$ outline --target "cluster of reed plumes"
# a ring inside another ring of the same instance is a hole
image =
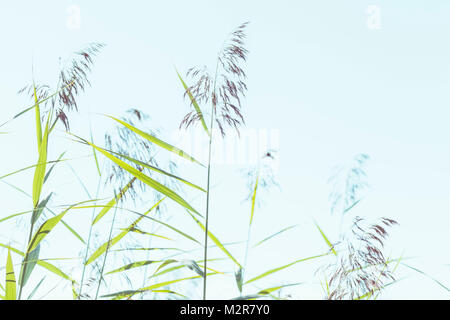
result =
[[[23,291],[36,266],[40,266],[70,284],[74,299],[136,299],[165,297],[188,298],[175,290],[177,285],[193,289],[187,285],[196,279],[203,280],[202,298],[207,299],[208,279],[212,276],[233,274],[238,291],[236,299],[285,298],[275,294],[285,287],[299,285],[298,282],[261,288],[263,280],[296,264],[329,256],[332,251],[339,259],[325,269],[329,299],[355,299],[380,292],[388,279],[394,278],[383,250],[388,228],[397,223],[393,220],[384,218],[379,223],[365,227],[361,218],[356,220],[351,231],[352,239],[346,238],[336,248],[317,225],[330,250],[310,257],[303,257],[285,265],[273,267],[259,274],[253,276],[246,263],[251,249],[260,246],[297,226],[288,226],[254,242],[252,238],[253,224],[265,190],[278,185],[269,164],[277,155],[277,150],[268,150],[260,156],[260,163],[244,172],[248,191],[245,198],[248,205],[247,239],[243,242],[244,262],[237,259],[227,243],[222,242],[209,228],[213,167],[211,161],[212,148],[215,142],[214,127],[217,126],[223,136],[230,130],[239,130],[245,123],[243,108],[247,89],[244,65],[249,53],[244,44],[248,23],[243,23],[235,29],[219,51],[214,72],[207,67],[188,69],[185,79],[178,73],[184,96],[189,99],[191,109],[181,122],[180,127],[188,127],[200,123],[209,140],[208,164],[201,163],[193,156],[159,138],[160,132],[149,124],[150,118],[140,109],[129,109],[122,117],[106,116],[115,126],[105,134],[104,148],[97,145],[92,138],[83,138],[69,131],[69,111],[79,111],[77,97],[90,83],[88,76],[93,65],[93,58],[103,49],[103,44],[92,44],[77,53],[61,68],[56,87],[33,83],[20,91],[29,95],[34,104],[0,126],[5,125],[31,110],[35,111],[37,162],[26,168],[1,176],[0,180],[26,170],[34,170],[30,211],[0,217],[0,223],[30,214],[27,238],[23,251],[10,244],[0,243],[0,247],[8,250],[6,267],[7,277],[6,287],[0,286],[0,298],[11,300],[24,298]],[[69,138],[91,152],[98,172],[97,188],[94,196],[80,180],[88,199],[74,204],[53,205],[54,195],[47,181],[55,175],[54,168],[69,160],[63,158],[65,151],[54,161],[47,158],[54,127],[61,122]],[[68,234],[80,243],[81,277],[75,279],[52,262],[41,258],[41,244],[54,229],[65,227]],[[360,187],[355,187],[355,176],[366,176],[363,170],[350,170],[343,196],[338,193],[332,195],[334,205],[342,201],[341,213],[345,214],[360,201]],[[179,176],[174,162],[161,160],[159,153],[179,157],[204,174],[204,180],[199,185]],[[92,210],[91,219],[87,220],[89,232],[86,238],[65,221],[66,215],[74,210]],[[163,210],[169,200],[200,233],[202,240],[188,230],[186,221],[180,226],[176,220],[170,220],[169,210]],[[233,270],[221,271],[213,264],[222,258],[233,263]],[[205,203],[204,210],[197,210],[182,188]],[[105,283],[111,278],[120,280],[122,291],[114,292]],[[17,283],[11,253],[18,255],[21,260]],[[181,246],[165,246],[160,242],[171,241],[173,234],[184,241]],[[221,258],[210,258],[207,251],[213,247],[221,254]],[[45,283],[42,279],[30,292],[28,299]],[[99,189],[108,192],[108,198],[101,200]],[[129,278],[127,271],[145,270]],[[361,165],[366,159],[364,155],[355,160]],[[184,248],[185,241],[194,248],[188,251]],[[136,239],[134,237],[146,237],[146,244]],[[150,257],[156,252],[161,254],[160,259]],[[113,263],[113,259],[122,263],[119,268]],[[145,254],[143,259],[136,258],[139,252]],[[195,255],[197,249],[201,254]]]
[[[396,221],[388,218],[382,218],[376,223],[369,224],[366,220],[360,217],[355,217],[350,230],[334,248],[338,253],[336,260],[333,264],[329,265],[324,268],[325,274],[328,279],[327,286],[327,299],[333,300],[354,299],[369,298],[380,292],[389,281],[395,281],[393,274],[395,269],[390,266],[391,261],[385,256],[384,250],[385,242],[389,234],[387,229],[398,224]]]

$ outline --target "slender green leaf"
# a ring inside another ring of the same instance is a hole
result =
[[[151,217],[146,216],[146,218],[147,218],[155,222],[165,226],[170,229],[181,235],[186,238],[197,243],[197,244],[201,244],[201,243],[191,236],[174,227],[173,226],[159,220]]]
[[[181,205],[186,208],[201,216],[197,211],[193,208],[181,197],[176,193],[169,188],[165,186],[138,170],[99,147],[96,146],[83,139],[78,137],[81,140],[90,145],[96,149],[105,156],[125,170],[127,171],[137,178],[157,191],[165,195]]]
[[[101,177],[101,172],[95,148],[92,148],[96,166],[99,176]],[[94,145],[94,142],[92,134],[92,129],[90,126],[90,135],[91,141]]]
[[[191,156],[186,153],[180,149],[169,144],[159,139],[152,135],[142,131],[127,123],[114,117],[106,115],[108,117],[118,122],[137,134],[151,142],[152,142],[161,147],[178,155],[182,157],[198,164],[204,167],[204,165],[199,162]]]
[[[231,254],[219,240],[214,235],[209,229],[208,231],[208,235],[211,240],[227,255],[230,259],[234,261],[239,268],[243,267],[241,265]],[[205,226],[188,211],[188,212],[193,219],[194,219],[204,232],[206,231],[206,230]]]
[[[271,235],[266,238],[265,238],[254,245],[253,247],[256,247],[267,241],[276,236],[297,226],[298,225],[294,225],[287,227]]]
[[[265,272],[258,276],[251,279],[244,283],[247,284],[248,284],[255,281],[265,277],[269,275],[287,268],[301,262],[318,258],[331,254],[328,251],[327,253],[310,257],[297,260],[293,262],[283,266],[276,268],[270,270]]]
[[[335,250],[333,245],[326,236],[322,230],[318,225],[316,222],[315,224],[322,236],[327,245],[329,246],[330,250],[331,251],[332,251],[335,256],[337,256],[337,252]]]
[[[104,149],[107,151],[118,156],[123,158],[138,165],[149,169],[165,175],[178,180],[183,183],[187,185],[197,189],[201,191],[206,192],[204,189],[182,178],[172,174],[154,166],[148,164],[139,160],[133,158],[126,155],[109,150]]]
[[[275,291],[277,291],[281,289],[286,287],[299,285],[301,283],[292,283],[294,284],[280,285],[282,286],[273,287],[259,291],[258,294],[259,295],[267,295]]]
[[[61,160],[65,153],[64,151],[53,164],[46,174],[44,178],[44,185],[45,183],[49,177],[54,168],[58,162],[63,161]],[[49,163],[51,162],[46,162]]]
[[[31,165],[21,169],[15,171],[4,175],[2,176],[0,176],[0,180],[12,175],[25,171],[29,169],[37,167],[43,165],[38,163],[38,164]],[[71,160],[69,159],[63,159],[61,160],[54,160],[46,162],[44,165],[52,163],[58,163],[56,162]]]
[[[37,246],[51,231],[61,220],[69,210],[78,205],[84,203],[95,201],[97,201],[97,199],[93,199],[95,200],[89,200],[80,202],[76,204],[72,205],[63,211],[63,212],[56,216],[45,221],[36,232],[30,241],[27,251],[28,254],[36,248]]]
[[[33,193],[32,191],[33,204],[35,208],[38,206],[39,201],[42,188],[44,181],[46,169],[47,157],[48,130],[48,123],[51,115],[49,115],[43,137],[42,142],[39,149],[39,157],[37,165],[35,171],[33,182]]]
[[[238,269],[238,270],[235,274],[235,278],[238,289],[241,294],[242,294],[243,280],[243,269],[242,267]]]
[[[343,214],[347,213],[349,211],[359,203],[362,199],[360,199],[356,201],[355,202],[343,211]]]
[[[117,201],[119,201],[129,189],[135,181],[137,177],[133,177],[128,183],[127,185],[120,190],[119,194],[112,198],[105,207],[101,210],[92,223],[92,225],[96,224],[110,209],[116,205]]]
[[[44,279],[45,279],[45,275],[34,288],[30,294],[27,299],[28,300],[32,299],[33,295],[34,296],[38,289],[41,285],[42,284]]]
[[[202,277],[200,276],[194,276],[192,277],[188,277],[159,283],[133,291],[123,291],[111,294],[105,295],[102,297],[114,297],[118,299],[127,298],[125,297],[130,297],[136,294],[148,291],[152,291],[156,289],[170,285],[178,282],[195,279],[200,278]],[[215,273],[210,273],[206,276],[217,274]]]
[[[85,265],[88,265],[94,261],[104,253],[115,244],[128,234],[129,230],[136,226],[144,217],[145,216],[154,209],[159,206],[159,204],[166,198],[164,198],[159,201],[145,213],[133,222],[127,229],[123,231],[118,235],[98,248],[90,257],[86,262]]]
[[[450,289],[441,282],[436,279],[433,277],[429,275],[423,271],[420,270],[407,264],[403,263],[400,263],[403,265],[427,277],[436,283],[441,287],[445,289],[446,291],[450,291]]]
[[[8,300],[16,300],[16,282],[15,277],[12,260],[11,257],[10,250],[8,250],[8,253],[6,267],[6,274],[5,299]]]
[[[19,286],[24,287],[29,278],[39,258],[40,249],[40,245],[38,245],[35,249],[30,252],[25,259],[22,264],[22,269],[19,275],[19,283],[18,281]],[[26,266],[26,268],[23,267]]]
[[[200,119],[203,127],[206,132],[208,135],[209,136],[211,135],[209,130],[207,126],[202,112],[197,102],[192,94],[189,89],[189,88],[184,81],[178,71],[176,71],[179,78],[183,86],[191,101],[191,102],[195,109],[197,113],[197,115]]]
[[[14,217],[23,215],[34,211],[35,210],[30,210],[26,211],[18,213],[13,214],[4,218],[0,219],[0,222],[3,222],[10,219],[14,218]]]
[[[46,207],[53,193],[50,193],[45,199],[41,201],[37,207],[33,211],[31,222],[32,225],[34,225],[37,221],[41,215],[43,211]]]
[[[251,225],[253,220],[255,207],[256,197],[257,190],[259,179],[259,173],[258,171],[258,175],[256,180],[252,197],[252,205],[251,209],[250,224]]]
[[[144,261],[139,261],[131,263],[106,273],[106,275],[115,273],[125,271],[136,268],[152,264],[157,263],[162,261],[150,260],[146,260]]]
[[[161,238],[163,239],[172,241],[173,240],[167,237],[156,234],[143,231],[137,228],[127,230],[138,234],[147,235]],[[122,230],[126,230],[127,229],[120,229]]]
[[[42,260],[38,260],[37,263],[40,266],[57,275],[65,279],[73,281],[72,280],[72,279],[58,268],[55,266],[47,262]],[[3,244],[0,243],[0,247],[3,247],[8,249],[23,257],[25,256],[25,254],[19,250],[13,247]]]
[[[38,150],[39,152],[40,148],[42,140],[42,131],[40,109],[39,102],[37,94],[35,85],[33,84],[34,95],[35,103],[35,110],[36,126],[36,130],[37,142]]]
[[[11,121],[15,119],[36,107],[36,103],[29,107],[28,107],[17,114],[14,117],[7,121],[1,124],[0,127],[2,127]],[[75,83],[75,81],[71,81],[70,83],[65,86],[61,88],[51,95],[39,101],[40,104],[50,99],[58,94],[63,90],[71,86]]]

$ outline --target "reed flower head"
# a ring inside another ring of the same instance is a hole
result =
[[[34,84],[28,85],[21,89],[18,93],[26,93],[34,102],[34,90],[36,90],[36,96],[38,101],[46,100],[42,103],[45,108],[43,114],[47,113],[51,110],[56,111],[56,117],[65,127],[69,132],[69,119],[66,112],[74,110],[78,112],[77,98],[80,92],[84,92],[86,86],[90,86],[90,82],[88,76],[94,63],[93,59],[100,51],[104,46],[104,44],[96,43],[92,43],[83,49],[74,53],[73,57],[69,59],[61,69],[59,73],[57,87],[52,89],[49,85],[43,84]],[[58,93],[50,99],[45,100],[56,92]]]
[[[335,245],[338,255],[336,262],[325,267],[325,273],[328,280],[328,291],[327,298],[331,300],[355,299],[363,296],[370,298],[374,293],[383,289],[387,281],[395,280],[393,275],[394,270],[389,263],[392,262],[384,255],[385,242],[389,234],[387,229],[398,224],[395,220],[383,217],[375,223],[370,224],[364,219],[359,217],[355,217],[352,227],[341,242]]]
[[[246,37],[245,30],[248,24],[248,22],[242,24],[231,33],[230,38],[225,43],[217,58],[217,67],[215,73],[211,74],[206,66],[199,68],[193,68],[189,69],[186,75],[194,84],[188,88],[183,96],[188,97],[188,90],[198,104],[205,104],[211,101],[213,109],[212,115],[223,136],[225,135],[225,127],[228,126],[235,128],[239,133],[239,127],[246,122],[241,112],[242,100],[248,87],[245,82],[246,75],[243,69],[242,65],[246,60],[248,52],[244,45],[244,41]],[[179,127],[188,127],[200,120],[202,116],[195,110],[193,110],[185,116]]]

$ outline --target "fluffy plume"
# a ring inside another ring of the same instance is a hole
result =
[[[229,126],[234,128],[239,132],[239,126],[245,123],[244,118],[241,112],[242,100],[247,89],[245,82],[246,75],[241,65],[246,61],[248,52],[244,45],[244,41],[246,37],[245,30],[247,22],[239,26],[236,30],[232,32],[229,40],[227,41],[217,57],[217,69],[215,73],[211,74],[206,67],[188,69],[186,77],[195,83],[188,89],[198,104],[206,104],[211,101],[214,111],[215,121],[223,135],[225,135],[225,126]],[[188,127],[200,120],[200,116],[194,109],[185,116],[179,127]],[[187,97],[187,91],[184,96]]]

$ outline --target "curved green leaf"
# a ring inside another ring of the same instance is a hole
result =
[[[211,240],[228,256],[231,260],[235,262],[236,265],[240,268],[242,268],[241,264],[237,261],[225,247],[214,235],[209,229],[208,231],[208,235]],[[204,232],[206,231],[206,229],[204,225],[189,212],[188,212],[190,216],[194,219]]]
[[[199,118],[200,118],[202,125],[204,129],[208,135],[209,136],[211,135],[209,130],[204,119],[203,114],[197,102],[192,94],[189,89],[189,88],[184,81],[178,72],[179,71],[176,71],[179,78],[183,86],[191,101],[191,102],[195,109]]]
[[[116,205],[117,201],[119,201],[124,195],[136,180],[136,177],[133,177],[126,186],[121,189],[118,195],[117,195],[111,199],[105,207],[101,210],[92,223],[92,225],[96,224],[110,209]]]
[[[165,186],[133,167],[109,153],[103,149],[94,145],[87,141],[81,138],[77,137],[85,143],[90,145],[112,161],[118,165],[123,169],[127,171],[137,178],[157,191],[165,195],[181,205],[186,208],[192,211],[201,216],[197,211],[193,208],[180,196],[169,188]]]
[[[327,252],[327,253],[310,257],[301,259],[280,267],[269,270],[260,275],[249,280],[244,283],[247,284],[248,284],[255,281],[265,277],[269,275],[287,268],[300,262],[301,262],[314,259],[325,256],[330,254],[330,252]]]
[[[8,250],[8,253],[6,267],[6,278],[5,295],[5,299],[8,300],[16,300],[16,282],[15,277],[12,260],[11,257],[10,250]]]
[[[294,225],[287,227],[265,238],[254,245],[253,247],[256,247],[267,241],[276,236],[297,226],[298,225]]]
[[[115,244],[128,234],[129,230],[135,227],[144,217],[145,216],[154,209],[159,206],[159,204],[166,198],[164,198],[159,201],[145,213],[142,215],[137,219],[126,229],[109,241],[105,243],[96,250],[85,263],[85,265],[88,265],[94,261],[104,253]]]
[[[318,225],[316,222],[315,224],[322,236],[327,245],[329,246],[330,250],[331,251],[332,251],[335,256],[337,256],[337,252],[335,250],[333,245],[326,236],[322,230]]]
[[[57,275],[63,278],[72,281],[74,280],[72,279],[58,268],[55,266],[47,262],[42,260],[38,260],[37,263],[40,266]],[[0,247],[2,247],[6,248],[23,257],[25,256],[25,254],[19,250],[13,247],[0,243]]]
[[[38,245],[51,231],[61,220],[69,210],[78,205],[81,204],[94,201],[97,201],[97,199],[92,199],[94,200],[89,200],[80,202],[76,204],[72,205],[58,215],[45,221],[36,232],[30,241],[28,245],[28,247],[27,252],[28,254],[35,249]]]
[[[107,115],[106,116],[118,122],[137,134],[151,142],[152,142],[161,147],[178,155],[182,157],[198,164],[204,167],[205,166],[191,156],[186,153],[182,150],[167,143],[159,139],[152,135],[142,131],[127,123],[121,120],[111,116]]]
[[[204,189],[182,178],[172,174],[154,166],[148,164],[139,160],[133,158],[126,155],[109,150],[104,149],[107,151],[118,156],[128,160],[129,161],[141,166],[157,172],[165,175],[178,180],[183,183],[187,185],[197,189],[201,191],[206,192]]]

